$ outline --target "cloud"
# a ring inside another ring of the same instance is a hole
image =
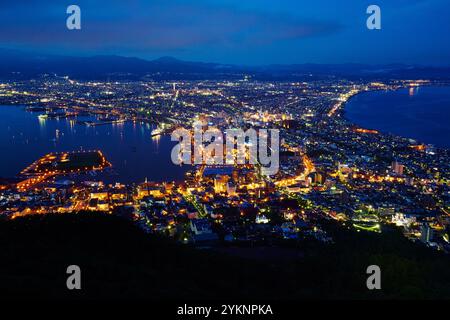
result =
[[[338,23],[332,21],[310,20],[301,19],[288,15],[240,10],[237,6],[188,4],[184,1],[152,1],[151,3],[133,0],[128,2],[111,1],[95,2],[77,1],[81,7],[82,17],[82,31],[68,31],[65,26],[66,15],[64,6],[60,3],[56,5],[50,2],[32,0],[28,6],[18,5],[16,1],[3,1],[0,16],[0,37],[2,44],[8,43],[21,46],[64,48],[75,48],[79,50],[100,50],[113,47],[129,50],[187,50],[200,47],[231,47],[268,46],[279,41],[296,40],[308,37],[319,36],[339,31],[341,27]]]

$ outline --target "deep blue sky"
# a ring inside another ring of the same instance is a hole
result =
[[[113,54],[151,59],[163,56],[171,56],[187,60],[240,64],[303,63],[345,63],[349,62],[377,64],[392,63],[433,64],[450,65],[450,0],[440,0],[256,0],[110,0],[106,1],[84,0],[0,0],[0,47],[69,55],[84,55]],[[371,4],[380,5],[382,12],[382,30],[369,31],[366,27],[366,7]],[[80,5],[82,14],[82,29],[75,31],[66,30],[66,7],[71,4]]]

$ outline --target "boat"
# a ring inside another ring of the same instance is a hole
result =
[[[157,129],[153,129],[151,133],[152,138],[154,136],[162,135],[161,134],[163,133],[163,129],[159,128],[155,128]]]

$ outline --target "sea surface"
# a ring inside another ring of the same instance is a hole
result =
[[[450,87],[446,86],[422,86],[424,87],[404,88],[394,91],[376,91],[366,92],[356,95],[348,101],[345,107],[345,117],[354,123],[362,127],[370,129],[375,129],[380,131],[418,140],[418,141],[444,148],[450,148]]]
[[[128,122],[121,124],[110,124],[90,127],[83,124],[76,123],[75,119],[50,119],[42,120],[37,117],[40,113],[26,111],[25,107],[19,106],[0,106],[0,177],[10,178],[15,176],[28,165],[48,153],[53,152],[84,150],[101,150],[113,167],[105,173],[87,176],[91,181],[102,180],[108,183],[136,183],[143,182],[146,178],[150,181],[167,181],[182,180],[189,167],[174,165],[171,160],[171,151],[175,143],[171,141],[170,136],[151,137],[151,132],[154,127],[149,124]],[[92,120],[89,116],[77,120]]]

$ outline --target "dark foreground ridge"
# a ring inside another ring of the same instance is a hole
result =
[[[139,298],[156,300],[179,299],[317,299],[440,298],[450,298],[450,281],[449,258],[409,242],[394,230],[381,235],[360,233],[338,229],[331,223],[327,227],[337,243],[327,247],[313,243],[299,243],[283,249],[303,252],[293,258],[274,258],[269,255],[265,258],[244,258],[242,252],[235,257],[214,249],[200,250],[174,243],[167,239],[146,234],[130,222],[116,217],[93,213],[58,215],[30,216],[9,221],[0,221],[0,298],[5,299],[32,299]],[[366,287],[366,267],[371,264],[380,265],[382,272],[382,290],[369,291]],[[69,291],[66,287],[66,267],[73,264],[80,265],[82,272],[82,290]]]

